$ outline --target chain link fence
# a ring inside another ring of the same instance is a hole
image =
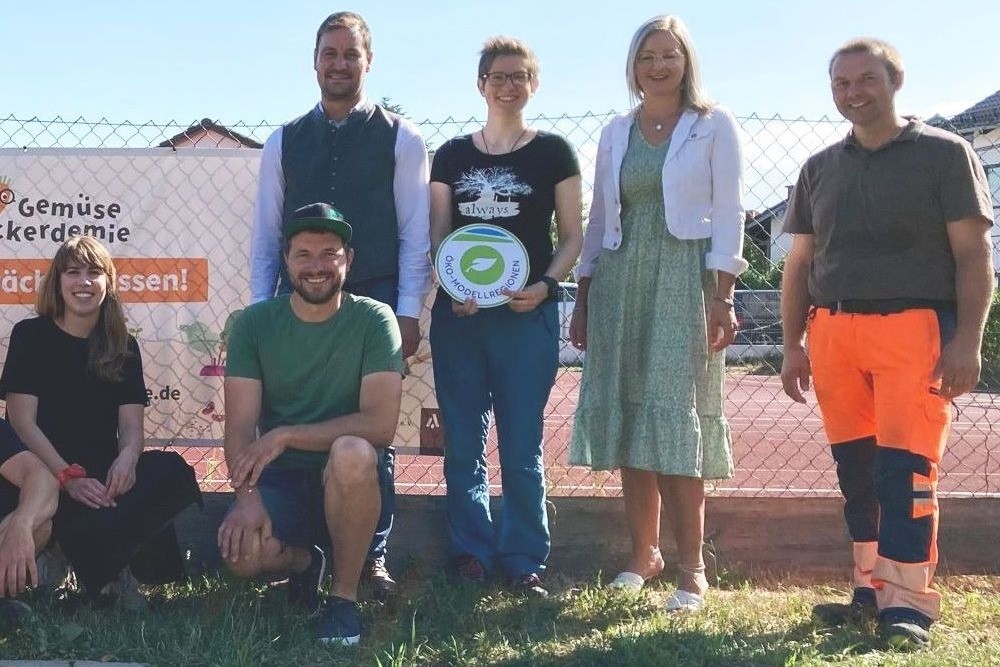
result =
[[[194,467],[205,490],[227,490],[226,471],[220,443],[223,414],[221,383],[228,320],[248,299],[246,260],[258,149],[277,124],[240,122],[224,125],[207,119],[194,123],[145,123],[0,117],[0,197],[8,189],[9,206],[18,207],[12,174],[5,174],[1,165],[17,164],[17,155],[54,154],[46,176],[63,180],[66,198],[84,187],[65,164],[67,149],[114,149],[113,170],[145,169],[150,147],[154,164],[168,163],[173,155],[199,148],[197,166],[163,173],[162,180],[179,179],[171,188],[196,181],[196,193],[170,205],[174,214],[196,220],[225,215],[215,194],[224,190],[231,210],[235,201],[242,213],[236,228],[220,229],[194,240],[176,234],[153,236],[177,259],[197,256],[185,244],[199,243],[211,262],[224,264],[231,284],[211,286],[224,297],[197,308],[185,303],[169,323],[141,303],[127,306],[130,322],[150,363],[161,369],[146,423],[159,431],[150,443],[179,449]],[[748,116],[740,118],[746,162],[746,257],[751,267],[740,279],[735,302],[741,332],[728,352],[726,412],[734,435],[735,478],[717,484],[710,492],[721,496],[824,496],[838,494],[836,477],[815,401],[803,407],[784,397],[777,374],[781,363],[779,292],[782,264],[791,239],[781,231],[789,189],[807,156],[843,137],[848,126],[840,120]],[[941,494],[955,496],[1000,496],[1000,307],[993,308],[984,346],[984,374],[978,391],[955,400],[953,429],[942,465]],[[562,321],[561,367],[545,416],[546,436],[545,455],[549,493],[555,496],[618,496],[622,491],[617,475],[567,465],[568,449],[584,357],[567,340],[576,285],[563,285],[560,308]],[[398,435],[397,492],[440,495],[444,490],[439,427],[430,369],[430,351],[425,340],[410,363]],[[531,125],[564,135],[577,148],[584,179],[585,206],[589,203],[598,134],[613,112],[532,118]],[[7,334],[15,322],[31,314],[29,300],[11,298],[8,288],[20,274],[9,232],[13,224],[0,206],[0,229],[7,227],[7,238],[0,253],[0,354],[5,354]],[[985,167],[995,202],[1000,201],[1000,128],[980,127],[968,132],[949,127],[972,142]],[[479,130],[483,121],[450,119],[417,123],[430,152],[452,136]],[[164,407],[176,392],[195,397],[180,420],[174,413],[165,438],[162,431],[169,420]],[[489,454],[493,492],[501,493],[495,430],[490,431]],[[57,244],[51,243],[35,255],[35,270],[43,271]],[[235,154],[242,160],[215,160],[207,156]],[[994,255],[1000,255],[1000,235],[994,230]],[[426,335],[429,313],[425,311],[422,327]],[[114,173],[98,178],[113,182]]]

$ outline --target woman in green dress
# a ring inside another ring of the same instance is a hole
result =
[[[702,88],[696,54],[685,26],[676,17],[658,16],[642,24],[632,39],[626,66],[627,83],[636,103],[632,111],[614,118],[602,131],[598,150],[593,199],[578,276],[578,299],[571,323],[571,342],[587,353],[571,449],[571,462],[602,470],[620,469],[633,554],[627,567],[612,584],[637,589],[665,568],[659,548],[660,507],[664,506],[678,549],[678,589],[667,602],[668,611],[700,609],[708,587],[702,554],[704,527],[704,479],[725,479],[733,475],[730,431],[722,411],[726,346],[735,338],[734,287],[736,277],[747,265],[743,258],[742,156],[733,115],[708,100]]]

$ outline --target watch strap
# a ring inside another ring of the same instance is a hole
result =
[[[559,284],[555,279],[545,275],[540,278],[540,281],[546,284],[548,291],[547,299],[551,300],[557,300]]]

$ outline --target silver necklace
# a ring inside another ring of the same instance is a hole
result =
[[[518,146],[528,130],[527,126],[521,132],[506,152],[510,153]],[[485,136],[483,127],[480,132],[481,139],[488,155],[494,155],[490,148]]]
[[[656,132],[661,132],[664,128],[664,124],[661,122],[657,122],[651,119],[649,120],[653,123],[653,127]],[[640,116],[644,115],[642,106],[639,110]],[[679,115],[678,113],[674,116]]]

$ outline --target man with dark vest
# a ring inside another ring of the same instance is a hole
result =
[[[951,400],[975,388],[981,369],[980,347],[993,287],[990,239],[993,212],[988,184],[977,154],[963,138],[896,114],[895,97],[903,82],[903,65],[897,50],[881,40],[866,38],[850,41],[835,52],[828,65],[836,108],[853,126],[845,139],[813,155],[804,166],[789,201],[784,230],[794,236],[782,283],[782,314],[784,338],[783,390],[799,403],[812,378],[845,501],[844,513],[853,544],[854,576],[851,602],[817,604],[813,613],[824,623],[835,624],[878,616],[881,635],[890,647],[906,651],[930,645],[930,625],[940,617],[940,595],[930,587],[937,561],[938,469],[951,421]]]
[[[282,251],[282,231],[297,208],[317,202],[332,204],[352,222],[356,257],[344,290],[381,301],[394,309],[402,336],[403,359],[415,353],[420,337],[418,320],[430,282],[427,154],[422,140],[413,123],[365,99],[364,80],[372,64],[371,34],[363,17],[351,12],[338,12],[326,18],[317,31],[314,64],[322,100],[309,112],[277,129],[266,141],[262,153],[250,253],[252,302],[256,303],[291,291]],[[395,583],[385,567],[386,542],[392,525],[395,502],[393,472],[394,450],[383,448],[379,465],[382,510],[363,575],[372,583],[374,597],[382,599],[395,591]]]

